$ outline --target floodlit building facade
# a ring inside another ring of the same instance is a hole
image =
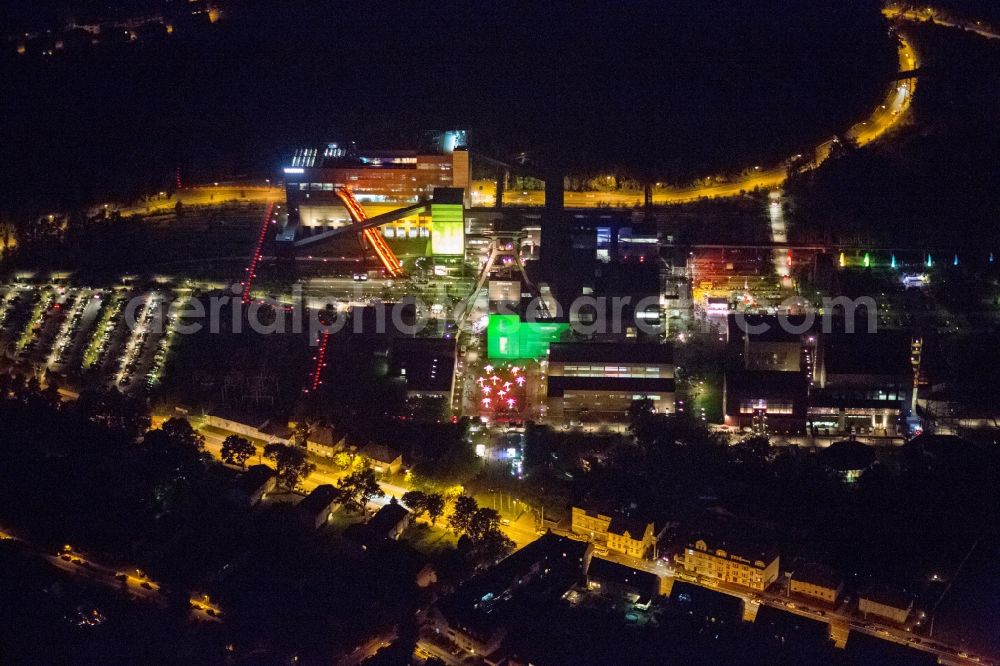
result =
[[[758,591],[763,591],[778,579],[779,571],[779,556],[773,548],[756,548],[743,545],[730,545],[723,541],[711,544],[705,538],[698,538],[687,545],[679,562],[688,573]]]
[[[590,511],[574,506],[572,510],[572,519],[571,528],[574,533],[584,537],[597,544],[606,546],[608,550],[638,558],[646,558],[651,556],[655,550],[656,538],[654,523],[632,519],[619,515],[613,516]]]
[[[377,209],[378,204],[385,204],[389,210],[430,198],[436,188],[459,188],[467,191],[470,180],[470,166],[465,131],[439,133],[419,148],[410,150],[380,150],[362,149],[353,144],[330,143],[325,146],[297,149],[283,168],[290,221],[307,231],[334,228],[350,224],[350,217],[335,192],[342,188],[349,189],[361,204],[375,208],[368,213],[384,212]],[[386,225],[381,230],[385,236],[395,238],[417,238],[430,236],[429,216],[415,216]],[[443,249],[449,248],[446,240]]]

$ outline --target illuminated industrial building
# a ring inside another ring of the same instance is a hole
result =
[[[618,421],[626,419],[628,409],[634,400],[651,399],[655,411],[670,413],[674,411],[675,380],[672,346],[652,343],[613,344],[595,343],[558,343],[550,346],[547,384],[549,417],[556,419],[580,419]]]
[[[912,406],[915,370],[919,368],[919,339],[915,340],[908,334],[891,331],[881,331],[876,334],[858,334],[836,333],[824,336],[821,356],[817,365],[815,386],[811,392],[808,419],[810,428],[818,434],[866,434],[880,436],[893,436],[900,432]]]
[[[337,189],[348,189],[372,216],[428,199],[439,188],[468,188],[470,177],[469,154],[466,148],[466,134],[463,130],[437,133],[423,148],[410,150],[363,150],[352,144],[329,143],[325,146],[298,149],[283,168],[290,225],[305,235],[351,224],[351,218],[336,194]],[[430,237],[430,215],[416,214],[379,227],[384,236],[391,239],[417,239]],[[455,237],[452,233],[441,247],[443,254],[454,254]]]

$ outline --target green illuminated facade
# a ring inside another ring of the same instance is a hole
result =
[[[435,203],[431,204],[431,254],[435,256],[464,256],[464,211],[462,203]]]
[[[550,343],[560,341],[562,334],[569,329],[569,323],[545,322],[522,322],[517,315],[490,314],[487,329],[487,343],[488,359],[541,359],[547,355]]]

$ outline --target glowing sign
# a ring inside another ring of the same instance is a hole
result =
[[[431,208],[431,253],[436,256],[464,256],[464,210],[462,204],[432,203]]]
[[[300,174],[298,175],[304,174],[304,169],[299,167],[285,167],[283,170],[285,174]]]

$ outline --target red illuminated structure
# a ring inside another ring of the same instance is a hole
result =
[[[402,275],[401,263],[379,233],[373,229],[369,228],[362,231],[362,235],[378,258],[390,277],[398,277]],[[336,191],[336,195],[342,201],[350,216],[354,225],[359,225],[368,219],[367,214],[348,189],[341,188]]]
[[[266,209],[260,232],[253,250],[243,283],[242,300],[242,304],[248,304],[251,299],[251,289],[253,280],[256,276],[256,269],[261,257],[263,247],[271,221],[274,206],[274,202],[269,202]]]
[[[329,340],[329,331],[323,331],[320,335],[318,342],[319,342],[317,353],[314,359],[316,363],[313,370],[310,374],[307,387],[303,391],[303,393],[308,393],[317,389],[321,384],[322,371],[325,366],[325,357]]]

